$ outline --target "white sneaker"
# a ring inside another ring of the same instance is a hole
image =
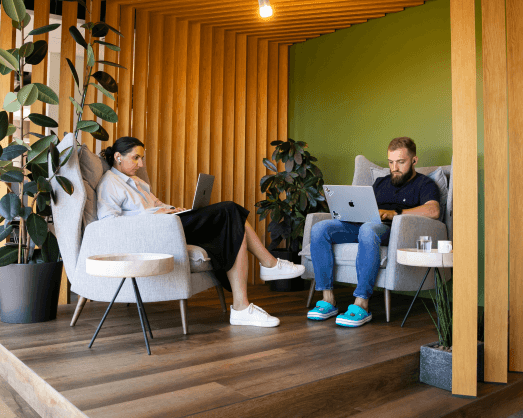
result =
[[[278,257],[276,266],[272,268],[266,268],[260,264],[260,278],[265,281],[277,280],[282,279],[290,279],[301,276],[305,272],[305,268],[303,265],[295,264],[289,261],[280,259]]]
[[[275,327],[279,325],[280,321],[279,319],[270,315],[265,311],[259,307],[251,303],[246,309],[240,311],[234,310],[232,306],[231,307],[230,321],[231,325],[248,325],[262,327]]]

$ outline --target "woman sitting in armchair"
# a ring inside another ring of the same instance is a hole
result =
[[[246,219],[250,211],[233,202],[222,202],[196,210],[179,214],[185,235],[187,244],[198,246],[206,250],[218,279],[224,288],[233,292],[230,320],[231,325],[248,325],[264,327],[274,327],[279,325],[279,319],[270,315],[262,309],[248,301],[247,293],[248,259],[248,250],[260,261],[260,276],[262,280],[287,279],[300,276],[305,270],[304,266],[294,264],[288,261],[274,258],[263,245]],[[151,193],[149,185],[134,175],[143,166],[144,144],[134,137],[122,137],[111,146],[102,151],[101,155],[112,168],[105,173],[97,187],[97,205],[98,219],[122,216],[132,216],[146,213],[157,214],[174,214],[183,210],[163,203]]]

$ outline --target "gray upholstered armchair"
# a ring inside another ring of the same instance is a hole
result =
[[[405,215],[395,216],[392,224],[389,245],[381,247],[381,263],[375,286],[383,288],[385,292],[385,299],[386,321],[390,322],[390,309],[391,305],[390,292],[394,290],[399,291],[413,291],[417,290],[423,279],[426,268],[419,268],[401,265],[396,262],[397,249],[415,247],[417,238],[421,235],[430,235],[434,243],[440,240],[452,240],[452,165],[440,167],[448,184],[448,196],[441,203],[447,203],[442,209],[441,221],[413,215]],[[355,264],[358,244],[334,244],[334,281],[339,282],[357,284],[357,279]],[[310,306],[315,290],[314,272],[310,252],[310,239],[311,229],[314,224],[322,220],[331,219],[331,215],[327,213],[316,213],[307,215],[304,233],[302,256],[302,264],[307,268],[301,278],[312,279],[307,306]],[[375,177],[385,174],[385,169],[369,161],[364,156],[358,155],[355,160],[355,170],[352,185],[372,185]],[[438,167],[416,167],[416,171],[426,175],[436,171]],[[434,288],[434,280],[427,280],[423,286],[424,290]],[[445,278],[450,279],[450,269],[445,269]]]
[[[86,258],[90,256],[117,253],[156,253],[173,254],[175,262],[175,268],[170,274],[145,278],[137,278],[143,303],[170,300],[179,300],[184,334],[188,333],[186,310],[186,301],[193,295],[214,286],[216,287],[222,308],[226,312],[225,302],[222,287],[215,278],[210,261],[205,250],[199,247],[187,245],[180,219],[173,215],[145,215],[98,220],[96,216],[96,187],[108,165],[84,146],[78,151],[73,135],[69,133],[58,146],[59,152],[72,146],[74,151],[67,163],[60,169],[60,175],[66,177],[73,183],[74,193],[70,196],[64,192],[54,179],[52,183],[54,198],[52,207],[55,230],[68,279],[71,283],[71,290],[79,295],[79,301],[70,326],[74,326],[87,300],[110,302],[118,285],[112,278],[90,276],[86,272]],[[135,302],[134,292],[130,281],[126,281],[115,302]],[[147,173],[145,169],[137,173],[142,179],[148,182]]]

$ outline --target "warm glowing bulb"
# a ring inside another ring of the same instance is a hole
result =
[[[272,16],[272,9],[270,5],[264,5],[266,6],[261,6],[259,10],[260,15],[262,18],[266,18]]]

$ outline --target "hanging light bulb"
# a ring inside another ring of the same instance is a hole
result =
[[[259,4],[259,11],[260,15],[262,18],[266,18],[272,16],[273,12],[269,2],[269,0],[258,0]]]

